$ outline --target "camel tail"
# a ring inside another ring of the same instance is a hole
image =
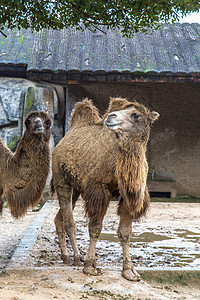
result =
[[[90,179],[87,183],[84,194],[82,195],[84,202],[85,213],[88,218],[93,219],[99,218],[104,216],[107,210],[107,208],[111,199],[111,195],[108,190],[105,186],[94,182]]]
[[[2,196],[4,195],[0,196],[0,214],[2,214],[3,207],[4,203],[4,196]]]
[[[55,188],[53,182],[53,178],[52,176],[50,183],[50,188],[51,196],[53,196],[55,192]]]

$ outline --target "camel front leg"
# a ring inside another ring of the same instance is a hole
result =
[[[134,281],[138,281],[141,279],[139,274],[138,274],[134,268],[133,263],[132,263],[129,249],[130,245],[130,238],[132,230],[132,224],[133,218],[127,211],[127,214],[124,214],[120,215],[120,221],[118,229],[118,236],[122,246],[123,254],[123,265],[122,276],[128,280]]]
[[[66,247],[66,242],[64,242],[64,231],[69,236],[70,240],[74,253],[74,265],[80,265],[81,263],[81,258],[76,239],[76,225],[73,217],[72,206],[72,187],[69,185],[65,183],[61,187],[57,187],[56,190],[60,206],[60,211],[58,212],[58,216],[56,220],[55,221],[58,229],[57,232],[59,232],[59,241],[61,249],[62,254],[65,262],[69,262],[69,256]],[[63,220],[62,225],[58,222],[61,222],[61,218]]]
[[[97,268],[96,267],[96,260],[95,256],[96,246],[97,241],[101,233],[102,227],[102,219],[103,221],[102,217],[101,219],[90,220],[89,223],[89,230],[90,240],[89,249],[85,259],[83,272],[86,274],[93,275],[100,275],[101,273],[101,271]]]

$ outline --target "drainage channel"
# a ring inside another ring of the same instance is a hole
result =
[[[29,227],[26,231],[14,253],[11,258],[5,269],[6,270],[17,269],[15,268],[21,267],[25,264],[34,245],[36,241],[37,237],[46,218],[50,212],[54,202],[53,200],[47,200],[47,201],[42,208],[35,218],[34,218]]]

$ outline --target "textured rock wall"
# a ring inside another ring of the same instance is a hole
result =
[[[15,78],[0,78],[0,134],[6,144],[8,145],[10,149],[14,151],[16,147],[18,141],[20,137],[23,133],[23,126],[24,120],[26,116],[30,111],[37,110],[43,110],[48,113],[54,121],[54,116],[58,114],[58,98],[56,90],[53,86],[47,84],[29,81],[30,80]],[[51,147],[54,148],[54,140],[52,137],[51,143]]]

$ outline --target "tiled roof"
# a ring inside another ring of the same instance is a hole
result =
[[[125,76],[141,75],[150,76],[161,76],[165,74],[170,76],[174,74],[177,76],[200,76],[200,24],[177,23],[172,25],[167,25],[155,32],[146,34],[138,33],[131,39],[123,37],[117,30],[114,31],[108,30],[106,35],[99,31],[94,33],[89,30],[77,31],[74,29],[64,29],[59,31],[51,30],[43,30],[39,32],[31,32],[31,30],[5,30],[7,38],[0,34],[0,75],[8,75],[13,69],[18,70],[19,74],[33,74],[39,72],[51,77],[59,73],[64,78],[68,79],[82,76],[84,74],[88,76],[103,76],[106,74]]]

